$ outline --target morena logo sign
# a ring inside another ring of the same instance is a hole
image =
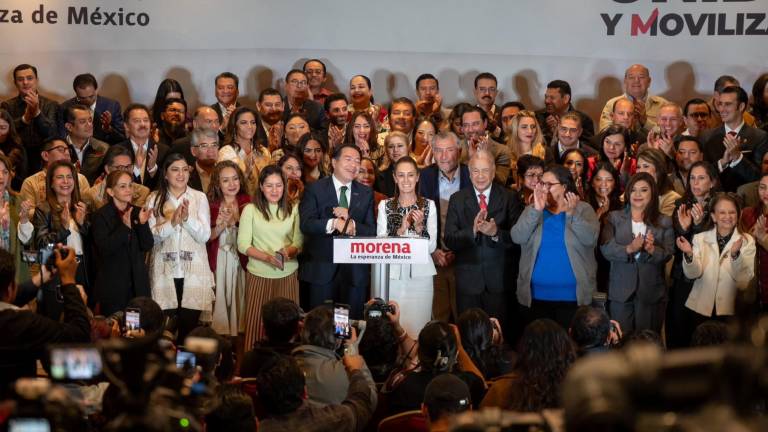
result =
[[[351,245],[351,253],[356,254],[354,253],[360,254],[364,253],[371,254],[411,254],[411,248],[408,243],[402,244],[403,243],[365,242],[353,242]]]
[[[628,6],[636,6],[643,3],[658,4],[651,12],[647,13],[616,14],[600,13],[608,36],[615,36],[619,34],[628,34],[633,37],[650,36],[763,36],[768,35],[768,24],[765,12],[738,12],[732,11],[740,6],[744,6],[756,0],[612,0],[613,2]],[[691,13],[665,13],[663,6],[670,3],[677,3],[690,8]],[[730,11],[722,11],[726,7]]]

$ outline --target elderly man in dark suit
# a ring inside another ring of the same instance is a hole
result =
[[[60,136],[65,137],[67,133],[66,126],[66,113],[68,108],[74,105],[84,105],[90,109],[93,117],[93,137],[108,144],[116,144],[126,139],[121,107],[118,101],[98,95],[98,83],[95,77],[89,73],[84,73],[76,76],[73,82],[73,86],[76,96],[62,103],[58,113],[58,128]]]
[[[472,307],[482,308],[491,316],[504,321],[507,308],[507,289],[514,286],[520,253],[513,253],[514,246],[509,232],[524,208],[517,196],[493,181],[495,170],[494,158],[488,151],[479,150],[470,158],[469,173],[473,187],[458,191],[450,197],[444,232],[444,242],[455,254],[458,314]]]
[[[704,146],[705,159],[717,166],[720,172],[721,184],[724,190],[733,192],[742,185],[759,179],[761,170],[762,159],[768,148],[768,134],[762,130],[746,125],[743,119],[743,115],[748,105],[748,95],[741,87],[731,86],[726,88],[721,91],[718,110],[724,125],[703,132],[700,139]]]
[[[419,192],[422,196],[435,202],[438,214],[438,247],[432,255],[437,271],[434,287],[433,306],[433,318],[442,321],[455,321],[458,317],[456,302],[456,285],[454,261],[456,256],[446,245],[444,239],[444,228],[448,211],[450,197],[461,189],[472,188],[468,166],[458,163],[461,150],[459,139],[453,132],[440,132],[433,138],[432,149],[435,163],[423,169],[419,177]]]
[[[361,154],[358,148],[351,143],[335,149],[332,162],[333,168],[333,175],[319,180],[307,186],[299,207],[301,230],[304,235],[303,259],[300,268],[300,279],[310,285],[310,303],[313,308],[328,300],[341,301],[350,305],[352,318],[362,318],[363,303],[367,300],[367,290],[370,268],[367,264],[333,264],[333,239],[335,235],[375,236],[376,228],[373,212],[373,190],[355,181],[360,166]]]
[[[147,187],[152,191],[162,174],[158,174],[159,168],[162,164],[168,151],[168,146],[161,143],[156,143],[150,138],[151,120],[151,115],[149,110],[146,106],[138,104],[131,104],[126,108],[124,116],[129,139],[118,144],[128,149],[134,162],[133,172],[134,181]]]
[[[13,72],[14,83],[18,91],[18,96],[3,102],[0,107],[8,111],[13,119],[15,128],[21,139],[28,157],[26,172],[35,172],[41,168],[41,162],[40,155],[43,144],[51,138],[59,135],[56,126],[56,117],[58,109],[58,103],[38,94],[38,75],[37,70],[34,66],[27,64],[21,64],[16,67]]]

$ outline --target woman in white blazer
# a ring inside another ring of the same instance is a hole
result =
[[[430,254],[435,251],[437,244],[437,211],[433,201],[417,195],[417,187],[419,175],[416,162],[410,156],[405,156],[396,162],[393,172],[396,188],[395,197],[379,202],[377,217],[377,236],[382,237],[393,236],[420,237],[429,239],[430,260],[428,264],[402,265],[394,264],[390,266],[389,297],[400,305],[400,322],[408,334],[415,335],[430,321],[433,297],[433,276],[437,273]]]
[[[685,276],[694,281],[693,287],[685,304],[687,308],[695,312],[694,322],[699,323],[711,318],[733,315],[736,292],[747,287],[754,275],[754,265],[756,250],[754,238],[738,228],[741,210],[737,197],[730,194],[719,193],[711,201],[711,215],[714,225],[713,229],[694,235],[692,245],[683,236],[677,237],[677,246],[684,253],[683,268]]]

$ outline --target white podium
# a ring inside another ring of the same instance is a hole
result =
[[[371,289],[373,297],[379,297],[389,302],[389,264],[426,264],[430,263],[429,250],[429,239],[408,237],[336,237],[334,241],[333,262],[339,264],[372,264],[371,279]]]

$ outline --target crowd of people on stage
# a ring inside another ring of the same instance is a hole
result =
[[[761,312],[768,302],[768,72],[759,77],[749,93],[733,75],[717,78],[711,100],[670,101],[650,93],[650,70],[637,63],[625,69],[623,93],[607,101],[598,119],[576,109],[568,81],[548,82],[541,110],[498,98],[499,81],[488,71],[475,76],[474,100],[445,107],[437,77],[425,72],[415,82],[416,99],[397,97],[387,105],[375,102],[370,78],[360,74],[350,78],[348,92],[329,91],[325,63],[312,58],[284,76],[284,89],[262,89],[255,107],[239,103],[240,77],[226,71],[215,77],[215,103],[189,107],[182,86],[172,78],[161,81],[152,107],[132,102],[126,107],[100,94],[97,79],[89,72],[74,77],[72,98],[60,103],[40,95],[39,84],[47,72],[23,63],[12,71],[18,95],[0,104],[0,330],[0,396],[22,397],[12,383],[49,373],[44,349],[52,344],[89,343],[118,338],[141,340],[160,334],[164,354],[183,348],[188,337],[217,340],[214,361],[198,360],[196,379],[210,384],[209,401],[195,406],[186,422],[213,430],[236,427],[272,430],[365,430],[402,421],[388,416],[422,410],[405,419],[416,430],[447,430],[447,416],[467,409],[494,406],[523,412],[559,406],[559,385],[575,359],[638,339],[672,349],[725,341],[727,319],[744,311]],[[333,263],[333,241],[337,235],[428,238],[429,263],[390,265],[388,300],[372,299],[370,265]],[[117,418],[129,392],[111,379],[110,386],[89,384],[86,427],[98,430]],[[139,330],[125,326],[125,311],[141,310]],[[337,305],[348,307],[349,323],[336,323]]]

